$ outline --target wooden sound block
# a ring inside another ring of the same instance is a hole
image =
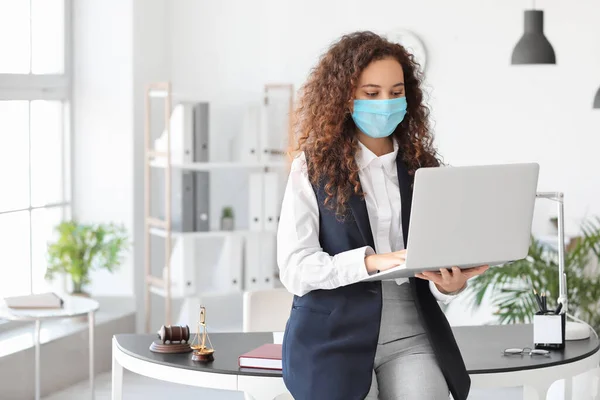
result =
[[[162,344],[160,340],[155,340],[150,346],[150,351],[167,354],[172,353],[183,353],[193,351],[189,343],[182,343]]]

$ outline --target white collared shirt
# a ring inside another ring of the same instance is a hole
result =
[[[365,193],[365,198],[375,249],[367,246],[347,251],[331,256],[322,249],[319,240],[319,212],[317,200],[308,176],[305,156],[302,154],[293,161],[283,200],[277,234],[277,259],[282,283],[291,293],[301,296],[313,290],[322,289],[333,289],[355,283],[368,275],[364,260],[365,256],[376,253],[383,254],[404,249],[401,219],[401,200],[396,165],[396,157],[399,145],[394,141],[394,151],[378,157],[360,142],[356,157],[362,189]],[[454,296],[441,294],[434,283],[430,281],[430,288],[437,301],[449,302]],[[398,284],[407,283],[408,279],[397,279]]]

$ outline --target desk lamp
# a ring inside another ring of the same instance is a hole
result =
[[[561,313],[567,313],[568,300],[567,295],[567,279],[565,271],[565,245],[564,222],[564,194],[561,192],[539,192],[535,194],[537,198],[545,198],[557,202],[558,206],[558,245],[559,289],[559,296],[557,300],[557,304],[562,304]],[[590,329],[585,324],[576,322],[567,321],[565,329],[565,340],[575,340],[588,338],[590,335]]]

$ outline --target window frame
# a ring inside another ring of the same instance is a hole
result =
[[[27,74],[0,73],[0,101],[29,101],[40,100],[61,101],[63,106],[63,141],[62,146],[63,150],[62,165],[63,201],[36,206],[32,206],[31,191],[31,174],[29,178],[30,191],[29,200],[29,206],[11,210],[0,210],[0,214],[11,213],[21,211],[29,212],[30,220],[29,227],[31,244],[32,225],[31,218],[33,210],[61,207],[63,219],[71,216],[73,204],[72,179],[73,152],[71,145],[73,141],[73,133],[71,128],[73,124],[72,105],[73,58],[72,53],[73,47],[72,43],[73,23],[73,0],[64,0],[64,74],[45,74],[41,75]],[[10,329],[26,325],[21,322],[0,320],[0,333]],[[30,292],[33,288],[33,278],[31,275],[29,284]],[[32,260],[33,250],[30,244],[30,257]],[[30,261],[30,271],[33,271],[32,261]]]

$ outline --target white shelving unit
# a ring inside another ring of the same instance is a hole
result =
[[[171,168],[198,171],[210,171],[232,169],[242,169],[246,170],[251,169],[270,169],[287,168],[287,164],[282,162],[262,163],[231,162],[198,162],[196,163],[171,163]],[[150,162],[150,166],[156,168],[166,168],[167,162],[163,157],[154,159]]]
[[[145,219],[144,223],[145,235],[145,331],[150,333],[151,313],[151,291],[161,289],[165,291],[165,320],[167,325],[171,325],[171,283],[170,279],[171,238],[171,140],[170,135],[171,97],[171,84],[167,82],[157,82],[147,85],[145,92],[144,159],[145,193]],[[152,217],[150,204],[151,198],[151,173],[150,164],[154,157],[163,157],[165,161],[165,220]],[[164,98],[164,128],[167,140],[166,152],[162,153],[153,150],[151,144],[151,100],[154,97]],[[164,278],[153,276],[151,269],[151,229],[162,228],[165,232],[165,265],[166,273]]]
[[[225,237],[229,236],[236,235],[244,236],[252,234],[257,232],[246,230],[236,230],[232,231],[208,231],[186,232],[179,232],[171,231],[171,238],[186,237],[203,238],[216,237]],[[164,238],[167,236],[167,232],[163,229],[157,228],[151,228],[150,233],[155,236]]]
[[[181,232],[172,231],[171,210],[171,173],[173,169],[196,171],[243,170],[253,172],[277,170],[285,171],[290,165],[286,162],[206,162],[178,163],[173,161],[171,150],[171,142],[170,121],[173,96],[172,89],[170,82],[157,82],[147,85],[145,96],[145,155],[144,159],[145,167],[145,237],[146,241],[145,258],[146,281],[145,300],[146,307],[145,324],[146,332],[150,332],[151,314],[151,294],[157,295],[165,299],[165,324],[170,325],[172,321],[172,315],[171,302],[172,298],[171,287],[172,280],[171,271],[172,240],[180,238],[224,238],[234,235],[248,237],[261,232],[249,230]],[[164,99],[164,131],[166,135],[166,151],[156,151],[151,147],[150,110],[150,102],[152,98]],[[150,215],[151,180],[150,175],[153,168],[165,169],[165,219],[161,220]],[[159,277],[151,275],[151,263],[150,242],[151,236],[163,238],[165,242],[165,255],[163,276]],[[292,111],[293,97],[293,86],[286,84],[280,85],[265,85],[264,100],[268,104],[269,90],[278,89],[290,89],[289,106],[290,116]],[[290,118],[288,138],[292,137],[291,133],[292,129]],[[201,295],[211,295],[205,292]]]

